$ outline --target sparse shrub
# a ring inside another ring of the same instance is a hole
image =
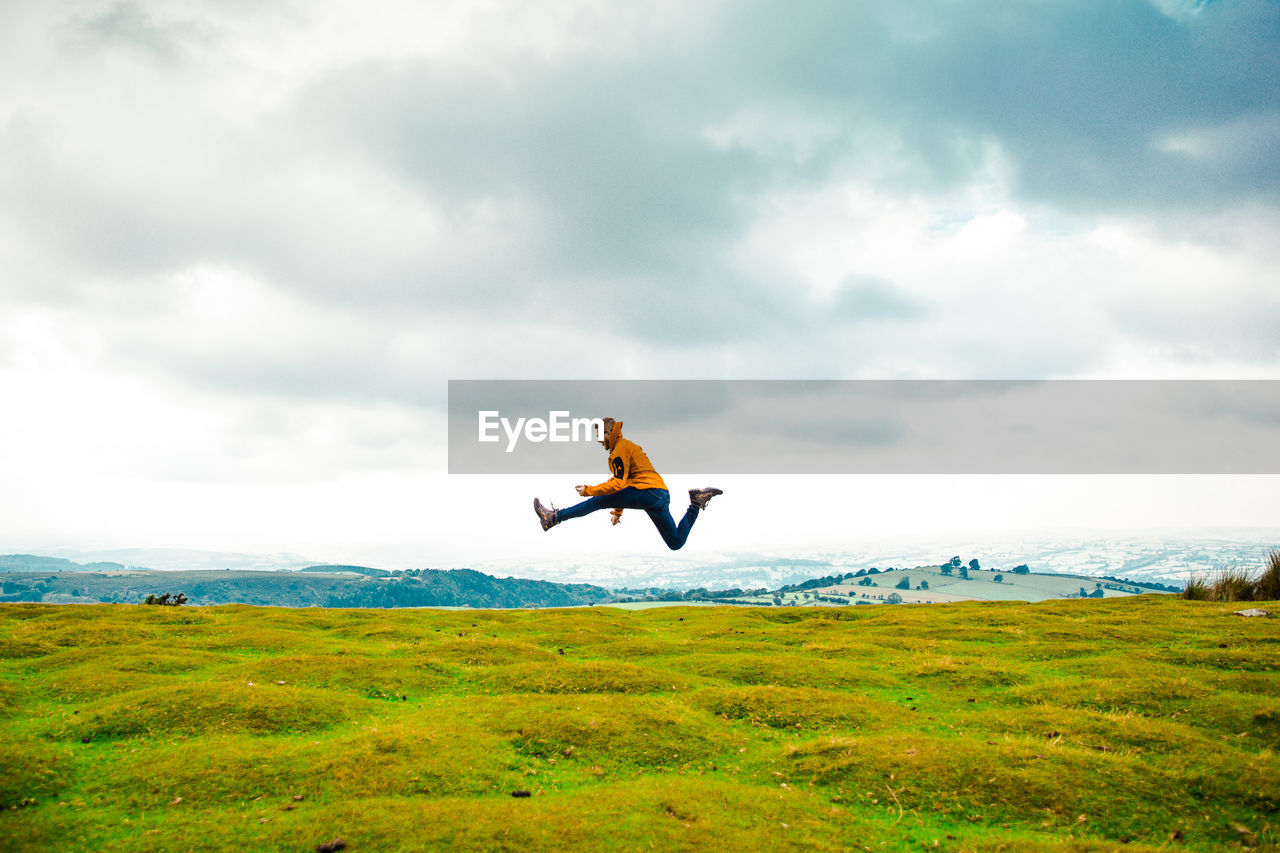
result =
[[[1226,602],[1247,601],[1252,600],[1253,583],[1248,570],[1237,567],[1231,567],[1221,571],[1218,577],[1213,584],[1214,600]]]
[[[1268,554],[1266,566],[1255,584],[1255,600],[1262,600],[1269,601],[1280,600],[1280,550],[1273,550]]]
[[[1273,550],[1268,554],[1265,567],[1256,579],[1249,570],[1237,567],[1228,567],[1220,570],[1217,576],[1211,580],[1203,576],[1194,577],[1187,582],[1182,594],[1183,599],[1223,602],[1265,601],[1280,600],[1280,550]]]
[[[1202,575],[1198,575],[1188,580],[1182,592],[1182,597],[1187,600],[1206,601],[1210,599],[1211,590],[1206,578]]]

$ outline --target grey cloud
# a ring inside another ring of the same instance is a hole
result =
[[[833,301],[833,309],[838,316],[856,322],[866,322],[919,319],[927,313],[921,303],[890,282],[874,277],[849,277],[842,281]]]
[[[736,234],[746,212],[734,205],[735,184],[748,191],[759,187],[758,168],[745,152],[717,152],[699,138],[701,105],[685,100],[671,74],[596,60],[566,67],[541,65],[504,69],[521,79],[515,87],[502,75],[440,67],[426,62],[403,66],[370,65],[340,73],[313,86],[299,107],[340,157],[343,152],[360,154],[419,185],[428,198],[452,211],[480,201],[512,199],[532,204],[559,240],[573,240],[578,270],[636,268],[651,272],[683,268],[684,256],[699,249],[701,241]]]
[[[742,67],[791,68],[771,92],[786,99],[796,90],[817,98],[825,109],[846,110],[851,120],[886,121],[901,128],[903,143],[925,165],[911,180],[962,181],[969,177],[971,140],[993,137],[1014,161],[1021,191],[1032,197],[1078,208],[1135,210],[1159,217],[1161,205],[1227,204],[1248,196],[1275,201],[1280,184],[1280,143],[1273,137],[1235,152],[1228,165],[1195,162],[1158,146],[1165,136],[1280,114],[1280,53],[1275,50],[1280,23],[1280,4],[1259,0],[1215,4],[1184,20],[1171,20],[1145,1],[966,6],[935,6],[916,20],[891,21],[885,12],[880,30],[866,28],[866,7],[835,3],[805,20],[805,34],[784,30],[757,37],[752,53],[762,48],[773,63],[743,58]]]
[[[103,48],[123,47],[134,50],[167,64],[178,62],[194,45],[209,43],[213,35],[209,29],[190,20],[165,21],[150,12],[143,3],[124,1],[110,5],[93,14],[69,17],[60,28],[59,34],[72,50],[82,50],[87,44]]]
[[[249,126],[202,114],[200,103],[168,116],[141,111],[108,128],[62,126],[28,132],[9,119],[0,131],[8,166],[0,194],[31,239],[77,280],[89,273],[148,282],[196,264],[222,264],[246,271],[303,298],[341,306],[373,336],[420,326],[457,341],[453,364],[432,366],[436,377],[503,364],[522,375],[587,374],[602,352],[631,345],[698,354],[680,367],[693,375],[748,369],[759,375],[847,375],[865,365],[895,363],[894,373],[954,371],[958,375],[1067,375],[1106,356],[1065,318],[1005,319],[1019,309],[991,297],[991,315],[966,328],[951,305],[914,298],[885,280],[849,278],[832,301],[810,299],[788,273],[747,268],[736,253],[774,194],[819,187],[835,179],[873,180],[905,197],[965,186],[985,164],[985,142],[994,141],[1012,163],[1018,193],[1047,205],[1088,212],[1125,211],[1153,219],[1251,199],[1275,205],[1280,171],[1274,123],[1280,112],[1280,4],[1255,0],[1210,4],[1195,14],[1169,17],[1146,2],[920,4],[780,3],[724,4],[704,25],[676,40],[643,33],[626,51],[533,55],[502,52],[467,62],[379,61],[353,65],[313,80],[279,113]],[[373,371],[400,369],[378,345],[347,341],[333,360],[322,351],[231,356],[220,366],[200,354],[178,353],[167,363],[202,382],[313,389],[315,394],[376,392],[411,399],[420,374],[372,379]],[[94,39],[174,56],[201,28],[158,18],[141,3],[125,3],[82,23]],[[802,156],[743,140],[713,141],[714,130],[753,110],[765,116],[814,116],[829,128]],[[113,151],[132,148],[135,162],[77,160],[67,139],[96,130],[113,133]],[[559,363],[509,357],[537,345],[534,325],[575,330]],[[368,186],[367,197],[391,199],[373,215],[353,208],[316,175]],[[1155,336],[1180,333],[1177,317],[1152,330]],[[185,168],[164,168],[186,143]],[[47,299],[47,280],[24,285]],[[420,213],[431,228],[404,224]]]
[[[508,275],[489,278],[483,292],[468,295],[494,305],[526,305],[603,330],[675,342],[695,335],[728,341],[798,317],[776,283],[733,271],[726,259],[753,213],[745,201],[768,185],[768,170],[746,151],[713,149],[700,135],[708,106],[686,96],[680,80],[658,59],[655,70],[596,65],[523,69],[523,86],[513,89],[500,78],[475,72],[458,75],[428,64],[391,68],[375,65],[344,72],[313,87],[301,104],[299,121],[323,138],[322,146],[338,159],[357,156],[396,175],[449,215],[491,203],[529,211],[529,218],[512,225],[534,229],[520,252],[501,259]]]

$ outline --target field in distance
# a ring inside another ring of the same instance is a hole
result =
[[[1236,607],[1156,595],[1094,601],[970,602],[933,607],[569,609],[533,611],[366,610],[0,604],[0,835],[10,850],[309,850],[340,837],[352,851],[428,849],[880,849],[1022,850],[1274,848],[1279,842],[1280,634],[1276,619],[1233,616]]]

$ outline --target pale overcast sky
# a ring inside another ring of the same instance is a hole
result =
[[[0,17],[0,552],[51,545],[289,550],[318,558],[421,565],[596,548],[662,549],[643,518],[616,532],[594,517],[542,535],[527,505],[534,494],[567,502],[571,482],[445,476],[445,382],[451,378],[1280,378],[1280,4],[1272,0],[1078,0],[915,2],[237,2],[7,0]],[[699,524],[689,548],[803,547],[821,536],[966,527],[1274,524],[1278,477],[1128,479],[761,479],[737,483]]]

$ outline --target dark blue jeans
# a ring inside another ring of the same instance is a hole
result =
[[[647,513],[670,550],[677,550],[683,547],[700,511],[694,506],[690,505],[678,527],[669,511],[670,495],[667,489],[639,489],[628,487],[615,493],[589,498],[573,506],[557,510],[557,522],[584,516],[601,509],[641,509]]]

